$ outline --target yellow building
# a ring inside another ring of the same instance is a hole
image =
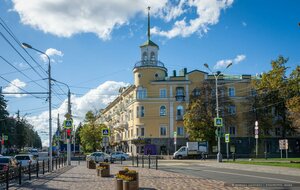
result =
[[[111,130],[110,144],[117,150],[122,150],[134,154],[166,154],[174,152],[175,148],[174,141],[174,132],[177,133],[176,143],[177,149],[181,146],[185,145],[188,135],[184,130],[183,117],[186,108],[190,101],[189,98],[192,93],[197,94],[199,86],[205,81],[210,81],[214,84],[215,79],[214,76],[199,70],[195,70],[188,72],[186,68],[182,69],[177,75],[175,70],[172,76],[168,76],[168,71],[164,64],[158,60],[159,46],[150,40],[149,14],[148,17],[148,38],[146,42],[140,46],[141,56],[140,61],[134,65],[133,72],[134,84],[128,87],[121,88],[119,96],[102,111],[99,121],[106,124]],[[236,116],[237,120],[236,124],[225,128],[225,131],[230,133],[234,137],[247,137],[250,135],[247,123],[243,118],[242,114],[235,114],[238,112],[242,112],[250,109],[244,102],[246,101],[245,97],[249,96],[251,92],[251,76],[246,75],[240,76],[220,76],[220,85],[226,86],[226,92],[222,94],[229,97],[233,103],[230,109],[231,114]]]

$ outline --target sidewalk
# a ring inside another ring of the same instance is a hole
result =
[[[111,177],[106,178],[102,178],[96,175],[96,170],[86,169],[86,162],[81,162],[81,165],[77,165],[78,162],[72,162],[73,165],[65,168],[41,178],[32,181],[20,187],[13,187],[9,189],[25,190],[34,189],[46,189],[50,190],[59,189],[72,189],[76,190],[87,189],[115,190],[115,181],[114,176],[118,170],[122,169],[121,165],[117,164],[111,164]],[[128,168],[136,170],[139,172],[140,186],[140,190],[199,190],[216,189],[220,190],[231,189],[242,189],[235,187],[224,187],[224,182],[220,181],[204,179],[192,176],[169,172],[151,169],[131,167]],[[255,189],[253,188],[241,188],[244,189]]]

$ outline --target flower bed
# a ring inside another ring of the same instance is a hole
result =
[[[124,170],[120,170],[118,174],[116,176],[116,190],[138,190],[139,188],[139,184],[138,173],[134,170],[129,170],[128,168],[124,168]]]

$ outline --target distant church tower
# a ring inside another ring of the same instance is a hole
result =
[[[150,7],[148,7],[148,24],[147,37],[147,41],[143,44],[140,46],[141,52],[141,61],[137,62],[133,70],[135,83],[136,86],[142,86],[147,84],[154,80],[164,80],[167,75],[167,70],[164,65],[163,63],[158,60],[158,54],[159,46],[152,41],[151,42],[150,36],[151,38],[150,31]]]

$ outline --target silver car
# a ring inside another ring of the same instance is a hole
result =
[[[103,152],[95,152],[91,153],[89,156],[88,154],[86,159],[89,160],[94,160],[96,162],[113,162],[112,157],[110,155]]]
[[[29,154],[19,154],[21,155],[16,155],[15,158],[21,165],[22,166],[28,166],[30,162],[31,166],[32,164],[36,164],[37,162],[37,161],[34,157],[33,155]]]
[[[119,151],[111,153],[111,157],[115,160],[122,160],[120,159],[125,160],[129,159],[129,155],[123,152]]]

